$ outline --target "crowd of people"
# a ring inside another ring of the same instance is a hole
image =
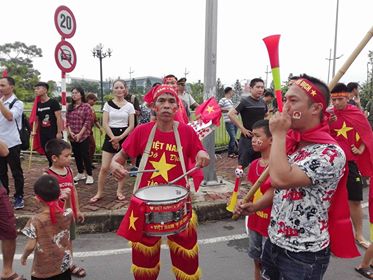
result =
[[[263,79],[257,78],[250,81],[250,95],[241,98],[239,104],[233,104],[232,98],[235,93],[231,87],[225,88],[225,97],[219,101],[229,139],[228,157],[237,158],[238,164],[247,170],[247,180],[252,186],[269,167],[269,178],[259,187],[251,201],[237,203],[235,214],[249,216],[246,226],[249,230],[249,257],[254,260],[254,279],[322,279],[332,254],[343,257],[357,257],[356,243],[367,250],[362,262],[354,270],[369,279],[373,278],[373,245],[363,236],[362,217],[363,184],[373,176],[372,100],[362,109],[356,83],[338,84],[330,91],[322,81],[304,74],[291,80],[284,98],[284,109],[279,113],[272,92],[265,90]],[[42,153],[46,155],[49,165],[34,184],[35,197],[41,212],[34,215],[21,231],[28,238],[20,262],[25,265],[29,255],[34,252],[31,279],[71,279],[71,276],[86,277],[86,270],[74,264],[72,242],[76,237],[76,223],[84,221],[75,184],[84,180],[87,185],[93,184],[93,157],[96,147],[92,131],[94,125],[106,136],[102,145],[101,163],[96,194],[88,201],[93,204],[103,198],[106,179],[110,172],[118,181],[116,197],[119,202],[124,200],[125,179],[138,169],[151,171],[137,175],[133,193],[151,186],[172,187],[169,183],[178,177],[176,185],[188,191],[191,187],[188,179],[179,177],[194,167],[203,168],[209,164],[209,156],[193,128],[187,124],[191,119],[190,111],[200,105],[185,90],[186,78],[177,79],[175,75],[167,75],[161,84],[155,84],[144,97],[144,105],[135,96],[130,94],[124,80],[113,81],[112,99],[103,105],[102,124],[98,121],[93,107],[98,98],[92,93],[85,94],[84,89],[77,87],[72,89],[71,102],[67,107],[65,128],[68,134],[69,143],[62,139],[64,127],[59,102],[48,96],[49,85],[41,81],[34,86],[37,99],[35,121],[32,136],[38,137]],[[24,180],[20,157],[21,143],[18,129],[25,106],[14,94],[15,80],[4,76],[0,81],[0,235],[3,258],[2,280],[23,280],[12,268],[17,233],[13,209],[24,208],[23,191]],[[200,279],[201,272],[198,259],[197,218],[191,207],[192,203],[190,196],[186,196],[184,210],[176,215],[166,216],[152,213],[152,220],[164,219],[156,229],[178,228],[167,235],[173,271],[177,279]],[[144,227],[144,201],[132,195],[128,209],[118,230],[119,235],[131,241],[132,253],[132,271],[135,279],[157,279],[160,269],[161,234],[147,234],[148,227]],[[14,200],[12,208],[9,198],[8,165],[14,178]],[[74,176],[70,164],[73,153],[78,174]],[[335,216],[347,217],[343,223],[335,223]],[[237,144],[236,136],[239,129],[241,135]],[[369,222],[373,223],[373,206]],[[133,169],[127,169],[128,162]]]

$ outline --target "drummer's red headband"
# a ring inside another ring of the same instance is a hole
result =
[[[327,106],[326,101],[324,96],[321,92],[313,83],[306,79],[302,78],[297,80],[296,80],[294,84],[298,86],[300,88],[316,103],[321,103],[323,106],[323,112],[325,112]]]
[[[59,207],[58,202],[58,200],[50,201],[46,201],[42,198],[40,196],[36,195],[37,199],[38,199],[44,203],[49,207],[50,213],[51,222],[54,224],[56,223],[56,219],[55,214],[56,210],[61,213],[63,213],[63,209]]]
[[[349,98],[349,93],[347,92],[339,92],[335,93],[331,93],[331,98],[343,98],[341,97]]]
[[[177,103],[179,103],[179,98],[174,86],[172,85],[167,85],[163,84],[153,88],[144,96],[144,100],[149,104],[155,102],[159,96],[166,93],[169,94],[173,95],[176,99]]]

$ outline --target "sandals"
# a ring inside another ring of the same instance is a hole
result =
[[[364,240],[357,240],[356,238],[356,243],[360,246],[365,249],[369,249],[367,248],[372,244],[368,241]]]
[[[5,278],[6,277],[1,277],[0,280],[25,280],[27,279],[22,276],[20,276],[16,273],[14,273],[14,274],[10,276]]]
[[[120,193],[117,193],[116,199],[119,201],[125,201],[126,197],[126,196]]]
[[[74,264],[70,267],[70,269],[71,275],[78,278],[84,278],[86,276],[86,272],[85,269]]]
[[[96,203],[102,199],[104,197],[97,197],[95,196],[93,197],[89,200],[90,205],[91,204],[92,204]]]
[[[371,267],[365,268],[361,268],[363,267],[357,268],[355,266],[355,271],[356,271],[365,277],[369,279],[373,279],[373,269]]]

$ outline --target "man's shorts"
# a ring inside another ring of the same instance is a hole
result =
[[[16,228],[16,220],[14,215],[13,208],[10,202],[9,197],[6,190],[3,186],[0,186],[0,240],[12,240],[16,239],[17,235]]]
[[[255,260],[260,260],[262,256],[264,246],[265,242],[267,239],[267,237],[263,236],[255,231],[249,229],[249,249],[248,253],[249,257]]]
[[[348,166],[349,170],[347,182],[348,198],[348,200],[353,201],[362,201],[363,199],[363,187],[362,178],[360,174],[357,166],[355,162],[353,161],[348,161]]]

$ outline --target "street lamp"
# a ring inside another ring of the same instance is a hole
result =
[[[105,51],[103,51],[103,46],[100,42],[92,51],[93,57],[97,57],[99,59],[100,65],[100,82],[101,100],[101,110],[102,110],[104,103],[104,102],[103,95],[104,97],[103,90],[103,78],[102,63],[102,59],[106,57],[110,57],[112,52],[112,51],[110,48]]]

